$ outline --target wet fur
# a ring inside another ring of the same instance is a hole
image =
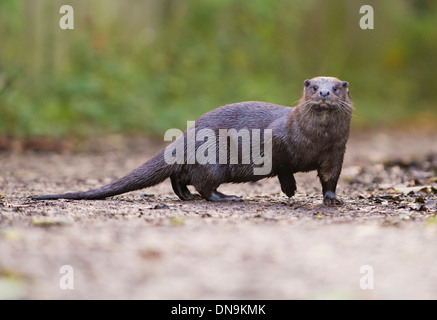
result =
[[[89,191],[31,197],[37,200],[60,199],[101,199],[134,190],[150,187],[170,178],[174,191],[181,200],[191,200],[200,197],[190,193],[186,185],[193,185],[202,198],[213,201],[240,201],[240,197],[221,194],[217,189],[223,183],[237,183],[255,181],[268,177],[278,176],[282,191],[289,197],[293,196],[296,190],[296,184],[293,174],[297,172],[305,172],[317,170],[322,186],[325,204],[342,204],[335,196],[336,185],[340,174],[349,133],[350,121],[353,107],[349,96],[348,83],[332,77],[318,77],[304,82],[304,90],[299,104],[294,108],[258,101],[241,102],[220,107],[201,116],[195,123],[196,131],[206,128],[214,130],[218,141],[218,129],[249,129],[272,130],[272,169],[270,173],[262,176],[252,174],[256,166],[252,161],[248,164],[241,164],[241,156],[237,164],[229,164],[229,153],[227,164],[186,164],[167,164],[164,160],[164,150],[141,166],[122,178],[108,185]],[[331,90],[329,99],[322,99],[320,95],[322,90]],[[196,141],[196,150],[203,143]],[[184,153],[187,158],[187,149],[185,145]],[[334,93],[333,86],[340,90]],[[187,138],[187,130],[183,136]],[[265,150],[263,145],[259,150]],[[321,90],[314,90],[316,86]],[[217,145],[217,159],[219,154]]]

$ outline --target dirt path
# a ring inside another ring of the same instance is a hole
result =
[[[320,186],[315,173],[297,174],[298,195],[290,201],[281,193],[278,180],[272,179],[253,184],[227,185],[220,188],[224,193],[237,194],[246,200],[242,203],[212,203],[203,201],[181,202],[173,193],[168,181],[156,187],[115,197],[105,201],[53,201],[33,202],[26,199],[28,195],[87,189],[104,184],[136,167],[150,157],[157,149],[144,143],[144,148],[117,149],[83,154],[26,153],[0,152],[0,213],[0,298],[59,299],[129,298],[138,299],[270,299],[319,298],[382,299],[413,298],[437,299],[437,224],[435,216],[437,212],[437,139],[430,134],[390,134],[378,133],[351,136],[342,176],[338,190],[346,205],[338,208],[326,207],[321,204]],[[60,285],[70,273],[60,274],[60,268],[65,265],[72,266],[74,289],[61,289]],[[365,265],[373,270],[374,288],[365,290],[360,287],[360,281],[371,276]]]

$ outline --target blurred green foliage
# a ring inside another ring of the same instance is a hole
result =
[[[350,82],[350,92],[356,108],[353,126],[358,127],[390,124],[420,118],[431,118],[437,114],[436,68],[437,64],[437,0],[417,0],[352,1],[344,0],[242,0],[77,0],[73,1],[33,0],[0,0],[0,135],[28,137],[38,135],[55,137],[100,135],[108,133],[143,133],[160,136],[169,128],[185,128],[187,120],[194,120],[203,113],[224,104],[247,100],[260,100],[293,106],[300,97],[303,80],[319,75],[331,75]],[[372,5],[375,13],[375,30],[359,29],[359,8],[366,3]],[[74,7],[75,30],[61,30],[59,9],[65,3]]]

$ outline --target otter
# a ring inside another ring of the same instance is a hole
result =
[[[229,161],[201,163],[194,161],[186,144],[189,137],[189,129],[176,139],[165,149],[136,169],[112,183],[90,191],[37,196],[30,197],[35,200],[69,199],[82,200],[96,200],[156,185],[169,178],[175,194],[182,200],[193,200],[201,198],[211,201],[241,201],[240,197],[221,193],[217,189],[222,183],[238,183],[255,181],[265,178],[277,176],[282,190],[290,198],[296,193],[296,182],[293,173],[317,170],[322,187],[323,201],[324,205],[340,205],[344,202],[335,195],[338,180],[340,175],[347,142],[349,135],[353,107],[349,92],[349,83],[333,77],[317,77],[304,81],[303,93],[297,107],[290,107],[256,101],[250,101],[231,104],[214,109],[200,117],[195,123],[195,133],[206,128],[218,137],[222,129],[235,129],[236,135],[229,134],[226,138],[225,148],[226,152],[225,156],[220,152],[218,143],[212,147],[217,149],[216,158]],[[239,139],[238,132],[244,130],[261,130],[261,136],[255,141],[254,136],[250,137],[250,149],[254,148],[256,142],[265,148],[267,143],[271,143],[271,154],[261,153],[270,163],[270,170],[259,174],[255,174],[256,165],[253,156],[243,159],[242,152],[232,156],[232,146],[239,147],[233,151],[243,151],[242,139]],[[182,161],[173,161],[169,164],[167,151],[169,147],[183,152]],[[191,152],[200,150],[202,141],[195,140]],[[186,186],[193,185],[198,194],[192,194]],[[270,132],[270,140],[262,139]]]

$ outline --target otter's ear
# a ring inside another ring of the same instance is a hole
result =
[[[309,81],[311,80],[305,80],[304,82],[304,86],[307,87],[309,87],[311,82]]]
[[[342,83],[342,87],[346,89],[347,92],[349,92],[348,87],[349,89],[349,83],[347,81],[343,81]]]

